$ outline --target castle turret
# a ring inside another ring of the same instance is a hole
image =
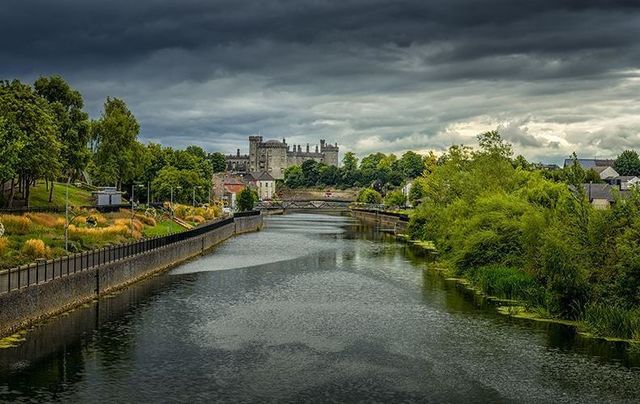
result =
[[[262,143],[262,136],[249,136],[249,168],[250,172],[254,172],[258,171],[258,148],[260,143]]]

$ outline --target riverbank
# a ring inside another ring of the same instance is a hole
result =
[[[147,249],[142,252],[126,255],[119,259],[103,261],[101,265],[95,265],[79,271],[65,274],[60,270],[60,276],[49,281],[20,288],[0,295],[0,336],[10,335],[41,320],[66,311],[165,270],[194,257],[205,253],[232,236],[259,230],[263,224],[263,216],[258,214],[240,216],[225,220],[211,227],[210,232],[195,231],[192,237],[185,237],[173,242],[167,243],[158,248]]]
[[[532,279],[513,269],[499,266],[493,267],[478,268],[465,275],[461,275],[448,265],[439,265],[435,263],[426,270],[434,270],[447,280],[452,281],[480,297],[494,302],[496,311],[503,315],[519,319],[568,325],[576,328],[577,332],[586,337],[616,342],[623,342],[635,344],[640,343],[640,335],[636,338],[628,338],[612,335],[606,330],[620,325],[610,323],[598,328],[597,323],[604,318],[610,322],[629,323],[634,321],[624,318],[624,313],[615,313],[615,308],[609,308],[610,312],[594,316],[592,323],[581,319],[574,320],[550,315],[548,311],[542,307],[533,305],[528,301],[521,299],[516,295],[531,292],[524,292],[526,288],[535,289]],[[414,245],[424,250],[429,254],[437,255],[437,251],[433,242],[410,239],[406,233],[409,225],[408,216],[395,212],[361,209],[352,209],[351,213],[353,217],[368,223],[380,226],[382,230],[392,234],[398,238]],[[628,327],[635,326],[631,323]]]

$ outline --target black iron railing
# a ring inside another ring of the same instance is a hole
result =
[[[232,217],[200,226],[189,230],[117,245],[112,245],[102,248],[79,253],[50,260],[39,260],[31,264],[0,271],[0,293],[5,293],[18,289],[46,282],[58,278],[86,270],[95,267],[138,255],[202,235],[219,228],[234,223],[235,218],[260,215],[259,210],[239,213]]]

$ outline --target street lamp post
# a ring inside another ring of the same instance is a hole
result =
[[[201,186],[194,186],[192,192],[193,190],[192,202],[192,204],[195,208],[195,190],[201,188]]]
[[[69,216],[69,193],[70,177],[68,177],[67,186],[66,184],[65,201],[65,230],[64,234],[65,244],[65,251],[68,251],[68,238]]]
[[[174,187],[172,186],[170,186],[171,192],[171,196],[170,203],[171,201],[171,206],[173,209],[174,195],[174,190],[173,192]],[[177,186],[174,188],[178,189],[182,189],[182,187],[181,186]]]
[[[131,232],[133,236],[133,229],[134,231],[133,225],[133,221],[135,214],[135,210],[134,203],[135,199],[134,197],[135,187],[137,187],[142,186],[139,184],[132,184],[131,201]]]

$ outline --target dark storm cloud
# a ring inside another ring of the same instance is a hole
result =
[[[377,1],[373,0],[169,1],[5,0],[0,18],[0,37],[5,39],[0,50],[1,76],[31,80],[41,74],[61,73],[85,94],[88,108],[95,117],[105,96],[124,97],[141,121],[144,138],[178,146],[192,141],[212,149],[234,150],[244,145],[246,136],[260,130],[266,136],[287,137],[291,143],[333,139],[358,152],[440,148],[467,138],[479,130],[501,127],[507,137],[529,157],[548,156],[549,147],[566,153],[579,148],[587,153],[639,145],[637,94],[640,59],[640,1],[579,1],[439,0]]]

